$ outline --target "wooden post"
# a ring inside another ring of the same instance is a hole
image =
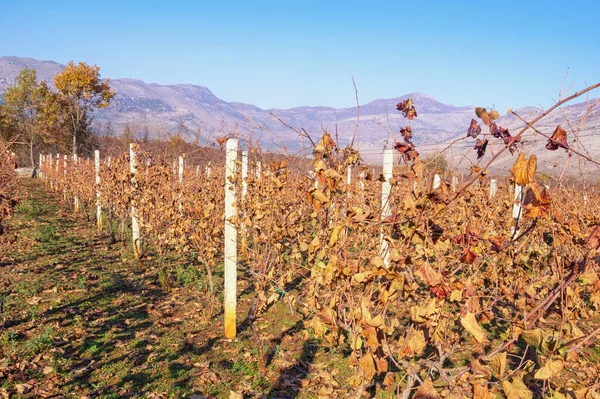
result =
[[[434,190],[440,187],[441,185],[441,179],[439,175],[437,174],[435,174],[433,179],[433,183],[432,188]]]
[[[100,155],[99,150],[95,150],[94,153],[95,175],[96,197],[96,209],[97,227],[98,231],[102,231],[103,227],[102,220],[102,211],[100,199]]]
[[[497,191],[497,183],[496,179],[492,178],[491,180],[490,178],[490,187],[489,194],[490,198],[493,198],[495,195]]]
[[[140,240],[140,232],[138,214],[135,206],[131,203],[131,212],[132,222],[131,226],[132,232],[132,239],[134,254],[135,259],[139,259],[141,247]],[[135,185],[135,175],[137,171],[137,162],[136,155],[134,147],[135,143],[130,143],[130,171],[132,175],[131,182],[132,185]]]
[[[392,177],[394,156],[393,158],[393,149],[384,149],[383,158],[383,173],[384,181],[382,184],[381,218],[382,221],[389,217],[392,213],[391,205],[390,201],[391,185],[389,181]],[[380,255],[383,260],[385,267],[389,269],[389,244],[385,239],[383,230],[386,226],[382,226],[382,231],[380,235],[381,241],[381,246]]]
[[[227,338],[232,339],[236,337],[236,314],[237,292],[237,230],[234,224],[230,221],[236,214],[236,198],[235,187],[233,182],[237,169],[236,164],[238,148],[238,139],[229,138],[226,144],[225,197],[225,218],[224,241],[224,304],[224,331]]]
[[[245,198],[247,192],[247,188],[248,184],[247,185],[248,169],[248,151],[246,150],[241,152],[241,169],[242,187],[242,191],[241,193],[242,199]]]

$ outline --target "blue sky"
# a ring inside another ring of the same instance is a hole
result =
[[[501,112],[526,105],[549,106],[557,96],[566,70],[570,67],[568,80],[575,90],[600,81],[600,1],[511,1],[485,2],[439,1],[346,1],[342,2],[322,1],[273,2],[251,1],[94,1],[24,1],[0,0],[0,55],[12,55],[60,62],[83,61],[100,66],[103,78],[130,77],[163,84],[190,83],[206,86],[224,100],[251,103],[263,108],[314,105],[349,107],[355,105],[354,90],[349,73],[355,77],[362,105],[377,98],[390,98],[413,92],[426,92],[446,104],[494,106]]]

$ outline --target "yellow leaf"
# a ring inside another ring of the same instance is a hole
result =
[[[531,157],[527,161],[522,153],[520,153],[515,163],[510,170],[515,180],[516,184],[521,186],[525,186],[533,180],[536,170],[537,163],[537,159],[535,155],[531,155]]]
[[[489,397],[489,392],[486,384],[473,383],[473,399],[488,399]]]
[[[503,389],[508,399],[533,399],[533,393],[529,390],[520,377],[514,377],[512,383],[507,380],[503,381],[502,384]]]
[[[339,233],[343,230],[343,225],[338,224],[333,230],[330,237],[328,245],[331,247],[337,242],[339,237]]]
[[[374,376],[376,374],[375,363],[373,358],[371,354],[367,353],[359,362],[359,367],[363,372],[364,377],[366,381],[371,381],[371,380]]]
[[[351,284],[354,285],[358,285],[363,283],[369,280],[373,275],[374,274],[370,271],[365,271],[367,272],[357,273],[352,276]]]
[[[500,378],[504,376],[506,369],[507,354],[506,352],[502,352],[497,354],[491,359],[490,366],[495,375]]]
[[[475,339],[480,343],[484,342],[486,339],[486,333],[484,329],[477,323],[475,316],[473,313],[468,312],[464,317],[461,317],[461,324],[468,332],[472,334]]]
[[[526,343],[532,346],[540,349],[544,340],[544,334],[542,330],[538,328],[538,329],[523,331],[521,335],[521,336]]]
[[[564,366],[563,362],[560,360],[549,360],[546,364],[535,373],[534,378],[544,380],[550,379],[558,375],[562,370]]]

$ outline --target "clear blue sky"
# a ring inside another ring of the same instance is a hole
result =
[[[190,83],[206,86],[224,100],[251,103],[263,108],[320,105],[339,107],[353,106],[355,102],[349,71],[354,75],[362,104],[378,98],[390,98],[417,91],[428,93],[446,104],[494,106],[501,112],[526,105],[550,105],[557,96],[565,72],[570,66],[569,79],[577,90],[600,80],[600,0],[463,2],[459,1],[292,1],[263,2],[259,1],[24,1],[0,0],[0,55],[12,55],[60,62],[83,61],[100,66],[103,78],[130,77],[163,84]]]

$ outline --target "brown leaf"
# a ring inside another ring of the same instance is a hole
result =
[[[489,140],[483,140],[477,139],[477,142],[475,147],[473,148],[478,151],[477,152],[477,159],[478,159],[482,158],[485,154]]]
[[[558,149],[560,147],[565,149],[569,148],[567,141],[567,135],[565,130],[559,125],[556,128],[550,139],[548,141],[546,145],[546,149],[553,151]]]
[[[410,143],[412,138],[412,129],[410,125],[407,126],[403,128],[401,126],[400,131],[401,135],[402,134],[405,141]]]
[[[423,383],[417,390],[412,399],[435,399],[439,398],[439,396],[433,385],[431,379],[427,378]]]
[[[515,163],[510,170],[515,180],[517,185],[524,186],[532,182],[536,171],[536,166],[537,159],[535,155],[531,155],[531,157],[527,161],[522,153],[520,153]]]
[[[536,218],[550,213],[550,208],[551,200],[550,195],[545,187],[534,182],[529,184],[529,185],[523,201],[523,206],[526,211],[525,216],[533,218]]]
[[[470,136],[474,138],[478,138],[477,137],[481,132],[481,127],[477,122],[475,119],[472,119],[469,127],[467,136]]]

